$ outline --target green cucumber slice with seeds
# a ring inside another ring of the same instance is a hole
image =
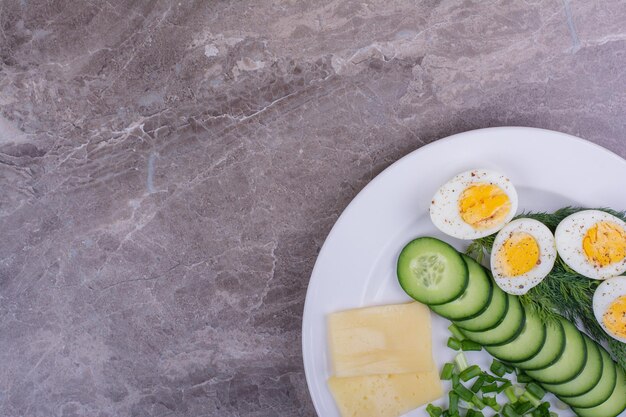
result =
[[[454,300],[448,303],[440,305],[434,305],[430,308],[441,316],[451,320],[461,320],[470,319],[478,316],[488,307],[493,291],[493,285],[491,279],[483,267],[474,260],[463,254],[461,255],[467,266],[469,275],[469,282],[467,287],[463,294]]]
[[[531,377],[541,383],[556,384],[564,383],[572,380],[582,372],[587,359],[587,346],[582,334],[572,323],[562,319],[561,323],[565,332],[565,348],[558,361],[548,367],[535,370],[527,370],[526,373]]]
[[[483,331],[475,332],[462,329],[462,332],[471,340],[485,346],[496,346],[506,344],[515,339],[523,330],[525,323],[525,310],[517,296],[507,295],[509,299],[508,304],[508,310],[504,319],[499,325],[492,329]]]
[[[608,399],[599,405],[588,408],[583,408],[577,407],[573,409],[579,417],[596,417],[600,416],[605,417],[616,417],[623,411],[626,409],[626,378],[621,368],[617,368],[617,376],[614,388]]]
[[[545,324],[536,314],[526,310],[526,319],[524,327],[519,336],[508,343],[500,346],[488,346],[484,348],[493,356],[503,361],[510,362],[520,362],[531,358],[541,350],[545,342],[547,333]]]
[[[454,323],[461,329],[475,332],[488,330],[496,327],[503,321],[507,314],[508,308],[508,303],[509,299],[506,293],[499,288],[492,282],[492,294],[488,306],[481,314],[474,318],[463,320],[458,320]]]
[[[582,372],[575,378],[568,382],[560,384],[543,384],[544,388],[557,395],[570,396],[578,396],[586,393],[596,386],[602,377],[603,361],[600,350],[594,341],[585,335],[583,335],[587,346],[587,359]]]
[[[561,356],[565,348],[565,333],[560,321],[552,323],[546,323],[546,338],[540,351],[532,357],[524,361],[513,363],[518,367],[525,370],[532,370],[544,368],[556,363]]]
[[[597,406],[603,403],[611,396],[617,381],[617,367],[606,350],[598,346],[599,350],[600,350],[603,363],[602,372],[602,376],[599,382],[591,390],[584,394],[570,397],[564,396],[559,396],[560,399],[572,407],[588,408]]]
[[[469,278],[468,269],[466,263],[458,252],[450,245],[438,239],[430,237],[422,237],[409,242],[402,250],[397,261],[397,274],[400,285],[407,294],[417,301],[429,305],[436,305],[448,303],[460,297],[468,286]]]

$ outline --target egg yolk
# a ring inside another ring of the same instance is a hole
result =
[[[539,254],[539,245],[533,236],[524,232],[516,232],[511,235],[503,244],[500,249],[497,258],[500,267],[504,275],[508,277],[516,277],[528,272],[540,263]]]
[[[511,204],[508,195],[499,187],[495,185],[483,183],[477,183],[471,185],[462,192],[459,201],[459,209],[461,218],[468,224],[477,229],[485,229],[501,223],[511,210]]]
[[[626,338],[626,295],[618,297],[615,301],[613,301],[603,316],[603,321],[606,328],[610,333],[622,338]]]
[[[626,257],[626,232],[622,227],[612,222],[602,221],[597,223],[586,232],[582,242],[583,250],[588,260],[597,266],[602,267],[621,261]]]

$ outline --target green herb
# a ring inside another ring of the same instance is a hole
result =
[[[449,392],[449,414],[458,414],[458,408],[459,396],[454,391],[450,391],[452,392]]]
[[[448,329],[452,334],[454,338],[460,341],[462,341],[466,339],[465,336],[461,331],[455,324],[451,324],[448,328]]]
[[[626,344],[620,342],[607,335],[595,318],[593,310],[593,295],[600,281],[586,278],[571,270],[559,257],[553,269],[541,283],[528,291],[528,293],[520,297],[521,302],[528,308],[533,311],[546,323],[553,322],[563,315],[568,321],[581,323],[589,335],[599,342],[607,344],[615,361],[626,372]],[[588,209],[577,207],[567,207],[551,213],[542,212],[532,213],[523,213],[516,218],[532,218],[543,223],[554,232],[558,224],[566,217],[577,212]],[[473,241],[468,248],[467,254],[480,261],[491,251],[495,235],[491,235]],[[604,208],[597,209],[606,212],[626,221],[626,213]]]
[[[504,391],[510,387],[512,387],[512,385],[510,381],[507,381],[500,385],[497,390],[497,393],[500,393]]]
[[[490,370],[492,373],[500,377],[501,377],[507,373],[507,370],[504,364],[499,361],[494,359],[491,365]]]
[[[447,342],[447,346],[452,349],[457,351],[461,349],[461,342],[457,339],[453,337],[450,337]]]
[[[499,405],[495,396],[483,396],[483,401],[484,403],[495,411],[499,411],[501,410],[501,406]]]
[[[517,372],[517,379],[519,383],[528,383],[533,382],[533,378],[532,378],[523,372],[518,369]]]
[[[474,393],[461,384],[460,384],[453,388],[453,389],[459,396],[459,397],[465,401],[470,402],[474,396]]]
[[[527,392],[531,394],[538,399],[542,399],[545,395],[546,393],[544,389],[534,382],[529,384],[526,387]]]
[[[479,366],[475,365],[472,365],[461,372],[459,376],[462,381],[466,382],[477,377],[481,375],[482,371]]]
[[[515,395],[514,388],[513,386],[508,386],[504,391],[505,394],[510,403],[516,403],[518,400],[517,396]]]
[[[483,386],[485,382],[484,376],[483,378],[482,376],[478,378],[477,379],[474,383],[471,388],[471,390],[475,393],[479,392]]]
[[[462,340],[461,343],[461,349],[464,351],[478,351],[482,350],[482,345],[473,341],[467,340]]]
[[[443,368],[441,374],[441,379],[444,380],[450,380],[452,377],[454,369],[454,364],[450,363],[446,363]]]
[[[482,392],[484,393],[488,393],[497,392],[498,390],[497,384],[495,383],[490,383],[492,384],[484,385],[482,388]]]
[[[454,360],[457,368],[459,372],[462,372],[469,367],[467,360],[467,359],[463,352],[461,352],[456,355]]]
[[[516,412],[520,414],[520,415],[524,415],[525,414],[534,408],[533,404],[532,404],[528,402],[524,403],[517,403],[514,407]]]
[[[510,404],[506,404],[503,409],[503,415],[506,417],[523,417],[518,413],[516,412],[514,408]]]
[[[439,417],[441,416],[443,412],[442,408],[432,405],[434,404],[429,404],[426,409],[430,417]]]

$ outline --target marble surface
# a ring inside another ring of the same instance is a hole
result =
[[[343,208],[367,182],[397,158],[433,140],[469,129],[501,125],[535,126],[563,131],[592,140],[626,158],[626,2],[619,0],[428,0],[294,1],[2,0],[0,8],[0,416],[315,416],[302,370],[300,327],[307,284],[319,247]]]

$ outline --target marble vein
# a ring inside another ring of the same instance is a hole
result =
[[[624,68],[626,7],[623,1],[546,0],[504,1],[319,0],[307,2],[120,0],[70,2],[37,0],[0,1],[0,364],[0,415],[8,417],[166,417],[238,417],[315,416],[302,368],[300,324],[308,280],[318,252],[334,222],[353,197],[382,170],[407,153],[441,137],[471,129],[501,125],[536,126],[580,135],[626,157]]]

